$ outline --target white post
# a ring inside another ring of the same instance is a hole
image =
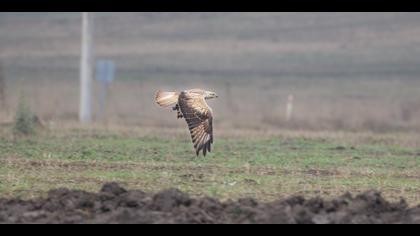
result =
[[[288,96],[288,99],[286,109],[286,121],[289,122],[291,121],[293,114],[293,105],[294,97],[292,94]]]
[[[92,104],[92,95],[93,65],[94,61],[93,54],[93,13],[82,12],[82,42],[80,72],[80,107],[79,116],[80,122],[85,123],[90,123],[92,120],[91,108]]]

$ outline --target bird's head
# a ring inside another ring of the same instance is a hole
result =
[[[215,92],[209,91],[205,91],[205,99],[208,99],[217,98],[218,96]]]

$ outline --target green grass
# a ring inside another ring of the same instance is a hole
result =
[[[402,196],[411,204],[420,204],[420,148],[383,144],[375,142],[353,146],[345,142],[336,143],[320,138],[287,137],[221,138],[216,139],[212,153],[206,157],[195,157],[190,140],[182,135],[162,135],[138,137],[109,132],[91,132],[77,131],[58,135],[44,134],[34,138],[16,139],[0,137],[0,193],[2,197],[12,197],[16,196],[26,198],[41,196],[52,188],[65,187],[97,191],[103,182],[116,181],[127,187],[153,191],[173,187],[178,188],[195,196],[210,196],[224,199],[250,197],[268,201],[297,194],[312,196],[334,197],[348,191],[356,193],[371,189],[381,190],[386,198],[397,201]]]

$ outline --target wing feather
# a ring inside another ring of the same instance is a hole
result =
[[[192,141],[197,155],[202,151],[204,156],[211,151],[211,145],[213,142],[212,113],[211,109],[207,104],[204,97],[189,93],[187,91],[183,91],[179,96],[178,104],[185,119],[188,125],[190,132]]]

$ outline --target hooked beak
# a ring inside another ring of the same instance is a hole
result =
[[[218,95],[214,92],[209,92],[211,91],[207,92],[206,98],[208,99],[217,98],[218,98]]]

